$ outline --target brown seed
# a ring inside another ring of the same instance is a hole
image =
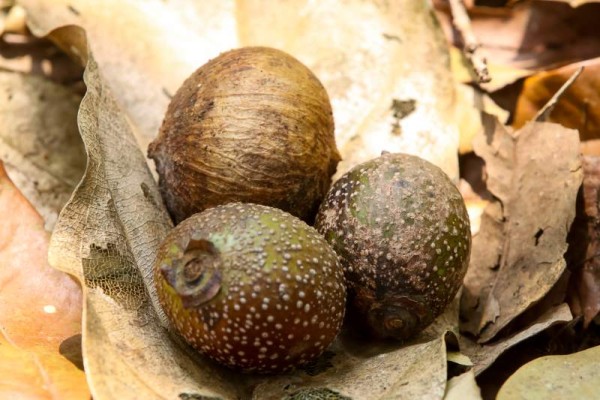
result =
[[[343,319],[346,294],[342,269],[335,253],[317,232],[300,220],[280,210],[260,205],[234,203],[206,210],[185,220],[169,233],[160,248],[155,268],[155,279],[161,303],[177,330],[192,346],[218,362],[238,370],[265,373],[281,372],[310,361],[319,356],[338,334]]]
[[[462,283],[469,260],[471,241],[469,218],[462,197],[454,185],[441,169],[420,158],[404,154],[387,154],[357,166],[342,177],[331,188],[318,213],[315,226],[326,238],[340,257],[343,265],[349,293],[349,316],[357,321],[360,328],[368,330],[376,337],[393,337],[401,340],[409,338],[422,330],[441,314],[454,297]]]
[[[320,203],[328,189],[340,158],[335,144],[332,111],[328,96],[323,86],[310,70],[293,57],[281,51],[264,47],[247,47],[224,53],[201,67],[186,80],[171,101],[157,139],[149,145],[148,155],[156,162],[161,192],[171,215],[178,222],[197,212],[225,203],[239,201],[268,205],[285,210],[308,222],[312,221]]]

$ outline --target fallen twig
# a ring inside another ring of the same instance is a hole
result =
[[[471,65],[478,79],[479,83],[488,83],[491,79],[487,66],[486,58],[479,52],[480,46],[472,30],[470,19],[467,13],[463,0],[449,0],[453,20],[452,22],[454,27],[461,37],[463,44],[463,53]]]
[[[534,119],[536,121],[547,121],[551,113],[555,107],[558,101],[563,94],[574,82],[579,76],[584,69],[584,67],[582,66],[573,73],[573,74],[561,87],[544,106],[539,110]]]

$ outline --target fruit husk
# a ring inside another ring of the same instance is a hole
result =
[[[349,291],[349,322],[367,333],[378,338],[389,337],[406,340],[422,330],[441,314],[454,297],[460,287],[468,265],[471,244],[470,225],[465,205],[458,190],[441,169],[426,161],[415,156],[389,153],[353,168],[332,186],[318,213],[315,226],[326,238],[341,258]]]
[[[178,222],[197,212],[222,204],[236,201],[262,204],[282,209],[308,222],[312,221],[320,203],[328,189],[340,158],[335,143],[332,111],[327,92],[312,72],[293,57],[281,51],[264,47],[247,47],[223,53],[199,68],[184,82],[171,101],[157,139],[150,144],[148,154],[156,163],[161,193],[172,216]]]

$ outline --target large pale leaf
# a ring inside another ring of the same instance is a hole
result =
[[[566,355],[541,357],[523,366],[512,375],[501,388],[498,394],[497,400],[522,399],[536,400],[559,399],[592,399],[597,398],[600,385],[600,371],[597,366],[600,358],[600,345],[577,353]]]
[[[426,1],[366,2],[356,0],[340,3],[334,0],[315,2],[306,0],[280,1],[267,4],[257,0],[195,2],[187,0],[165,2],[157,0],[141,1],[106,0],[101,7],[89,0],[20,0],[29,13],[31,29],[42,36],[58,26],[74,23],[85,28],[92,51],[107,83],[113,90],[116,99],[136,127],[134,132],[142,150],[156,134],[171,95],[190,73],[210,58],[225,50],[244,45],[268,45],[288,51],[310,67],[323,82],[332,100],[338,145],[345,160],[338,169],[340,173],[357,163],[378,155],[383,150],[416,153],[439,165],[452,177],[457,178],[458,127],[454,121],[454,87],[449,68],[449,58],[444,38]],[[74,38],[56,34],[53,38],[85,62],[85,52],[73,46]]]
[[[550,123],[530,123],[519,131],[509,132],[495,118],[487,117],[485,132],[475,139],[474,147],[477,154],[485,160],[488,177],[488,189],[498,199],[487,206],[482,217],[480,230],[473,240],[471,263],[466,277],[461,310],[467,321],[462,328],[478,336],[481,342],[489,341],[514,319],[545,296],[554,286],[564,272],[566,265],[563,255],[567,248],[566,237],[575,214],[575,200],[582,178],[578,132]]]
[[[31,205],[14,186],[5,173],[0,162],[0,209],[5,212],[0,229],[0,399],[53,399],[66,398],[83,400],[90,397],[83,371],[67,358],[71,352],[64,351],[70,343],[78,343],[77,338],[81,330],[81,290],[76,281],[64,273],[51,268],[47,263],[47,254],[49,235],[44,229],[43,220]]]

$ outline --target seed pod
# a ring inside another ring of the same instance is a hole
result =
[[[178,222],[197,212],[222,204],[239,201],[268,205],[284,210],[311,223],[321,201],[328,189],[340,158],[335,143],[332,111],[328,96],[323,86],[310,70],[293,57],[281,51],[264,47],[247,47],[224,53],[201,67],[188,78],[174,96],[169,106],[158,137],[149,146],[148,155],[156,162],[161,193],[172,216]]]
[[[346,294],[342,269],[336,255],[324,239],[311,227],[289,214],[274,208],[258,205],[236,203],[216,207],[188,218],[171,231],[160,247],[154,273],[160,302],[179,333],[194,347],[211,358],[225,365],[239,370],[266,373],[281,372],[317,358],[333,340],[340,330],[343,318]]]
[[[414,156],[388,153],[354,168],[338,180],[332,187],[318,213],[315,226],[326,238],[341,258],[349,293],[349,315],[374,336],[382,338],[391,337],[402,340],[410,338],[430,324],[453,299],[462,283],[468,265],[471,243],[469,218],[461,194],[443,171],[429,162]]]

